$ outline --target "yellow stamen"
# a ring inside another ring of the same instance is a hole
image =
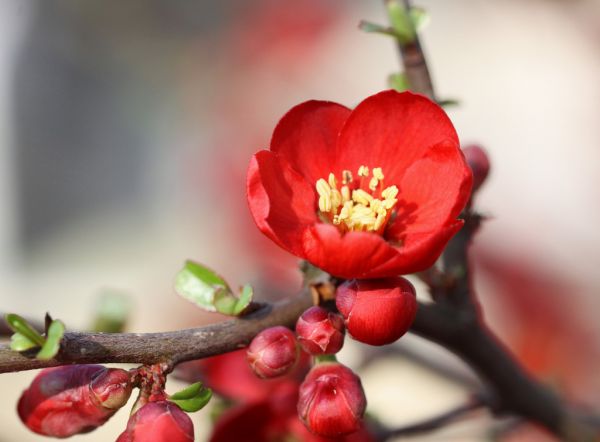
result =
[[[361,189],[356,189],[358,190],[353,190],[352,195],[352,200],[356,202],[361,204],[368,205],[373,199],[373,198],[370,194],[365,191]]]
[[[397,197],[399,193],[398,187],[394,185],[390,186],[378,193],[377,189],[383,187],[383,176],[382,168],[378,167],[371,170],[373,175],[369,182],[368,188],[365,189],[363,178],[369,177],[369,168],[363,164],[358,170],[359,182],[353,183],[352,173],[346,169],[342,173],[342,185],[338,190],[338,181],[334,174],[330,173],[326,179],[318,179],[315,186],[319,197],[318,201],[319,211],[323,214],[328,214],[323,219],[328,220],[338,227],[341,232],[356,231],[374,232],[382,235],[386,225],[391,216],[391,212],[398,201]]]
[[[368,186],[371,191],[375,191],[379,183],[379,182],[378,178],[374,177],[370,179],[369,186]]]

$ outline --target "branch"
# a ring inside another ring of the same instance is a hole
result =
[[[263,329],[277,325],[283,325],[292,328],[303,311],[313,305],[311,294],[306,290],[299,295],[289,300],[263,306],[258,310],[240,319],[235,319],[199,328],[160,333],[92,333],[74,332],[66,333],[61,343],[61,349],[54,359],[43,361],[34,358],[35,352],[17,353],[6,344],[0,345],[0,373],[28,370],[70,364],[107,363],[134,363],[147,365],[159,363],[166,363],[171,367],[181,362],[203,358],[229,352],[247,346],[252,338]]]
[[[377,437],[377,441],[385,441],[396,437],[405,436],[410,436],[438,429],[454,422],[466,414],[488,405],[482,396],[475,396],[471,401],[447,412],[420,422],[399,428],[383,430]]]
[[[435,101],[436,99],[434,88],[424,53],[419,38],[418,33],[413,28],[415,37],[411,42],[403,43],[397,40],[398,49],[399,49],[405,72],[411,90],[424,95]],[[406,11],[411,11],[410,0],[404,0],[404,6]],[[411,25],[414,26],[411,21]]]

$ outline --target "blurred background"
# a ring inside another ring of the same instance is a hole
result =
[[[367,96],[386,88],[386,77],[400,68],[393,40],[357,30],[360,19],[386,23],[382,2],[353,0],[269,0],[81,2],[73,0],[1,0],[0,5],[0,185],[0,310],[40,318],[48,311],[74,329],[89,328],[102,293],[128,294],[132,307],[127,330],[142,332],[182,328],[215,321],[174,294],[173,277],[188,257],[218,270],[235,285],[251,282],[264,299],[292,295],[301,284],[296,262],[261,236],[251,220],[245,202],[245,172],[251,154],[267,146],[274,125],[289,108],[308,99],[333,100],[352,107]],[[414,3],[427,9],[432,20],[421,36],[440,98],[458,98],[460,106],[447,109],[465,146],[476,141],[489,151],[493,173],[477,196],[477,207],[490,217],[477,237],[473,255],[477,287],[488,323],[530,370],[574,401],[600,408],[600,324],[600,251],[600,2],[596,0],[425,0]],[[362,371],[370,411],[387,424],[398,425],[430,416],[463,402],[478,382],[456,359],[430,344],[409,336],[371,364],[364,364],[356,347],[349,344],[340,360]],[[550,440],[534,429],[509,420],[493,424],[484,412],[469,421],[415,441]],[[1,375],[0,442],[44,440],[21,426],[14,409],[18,396],[35,374],[31,372]],[[128,413],[122,412],[103,428],[74,440],[112,441],[124,428]],[[207,440],[208,412],[196,414],[198,440]]]

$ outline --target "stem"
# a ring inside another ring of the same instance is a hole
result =
[[[474,397],[471,401],[447,412],[420,422],[397,428],[384,430],[377,438],[378,441],[385,441],[396,437],[405,436],[410,436],[438,429],[454,422],[465,415],[471,412],[484,407],[486,404],[482,397]]]
[[[291,299],[270,305],[265,305],[258,310],[242,318],[203,327],[162,333],[118,333],[113,334],[72,332],[65,334],[61,343],[61,349],[55,358],[43,361],[34,358],[35,352],[13,352],[7,344],[0,345],[0,373],[11,372],[49,367],[68,364],[107,363],[135,363],[148,365],[166,362],[171,367],[181,362],[203,358],[228,352],[247,346],[252,338],[263,329],[277,325],[284,325],[292,328],[301,313],[312,305],[312,299],[309,291],[305,290],[299,295]]]

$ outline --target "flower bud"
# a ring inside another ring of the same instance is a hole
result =
[[[314,367],[309,373],[300,387],[299,393],[298,410],[299,417],[310,431],[320,436],[333,437],[351,433],[356,431],[360,428],[366,405],[366,400],[360,378],[348,368],[338,363],[322,363]]]
[[[189,416],[173,403],[166,401],[159,401],[148,403],[131,416],[125,430],[118,438],[116,442],[187,442],[194,441],[194,431],[193,424]]]
[[[372,345],[385,345],[395,341],[405,334],[412,324],[416,314],[417,306],[415,290],[409,281],[400,277],[372,280],[355,280],[347,281],[338,287],[336,294],[336,306],[344,318],[347,329],[351,336],[358,341]]]
[[[132,386],[128,372],[120,369],[108,369],[98,365],[74,365],[45,369],[38,374],[28,389],[23,392],[18,404],[18,413],[21,419],[30,430],[43,435],[62,438],[91,431],[105,423],[116,411],[126,403],[131,393]]]
[[[284,375],[292,369],[298,357],[298,349],[294,333],[290,330],[282,326],[276,326],[261,331],[252,341],[247,351],[247,360],[255,374],[262,378],[270,378]]]
[[[462,149],[466,160],[473,173],[473,191],[476,191],[483,183],[488,175],[490,168],[490,164],[488,156],[485,150],[481,147],[477,145],[470,145]]]
[[[342,348],[344,341],[345,328],[343,318],[338,314],[330,312],[323,308],[315,306],[308,309],[301,315],[296,324],[296,332],[298,341],[304,350],[310,354],[316,355],[321,354],[332,354],[336,353]]]

